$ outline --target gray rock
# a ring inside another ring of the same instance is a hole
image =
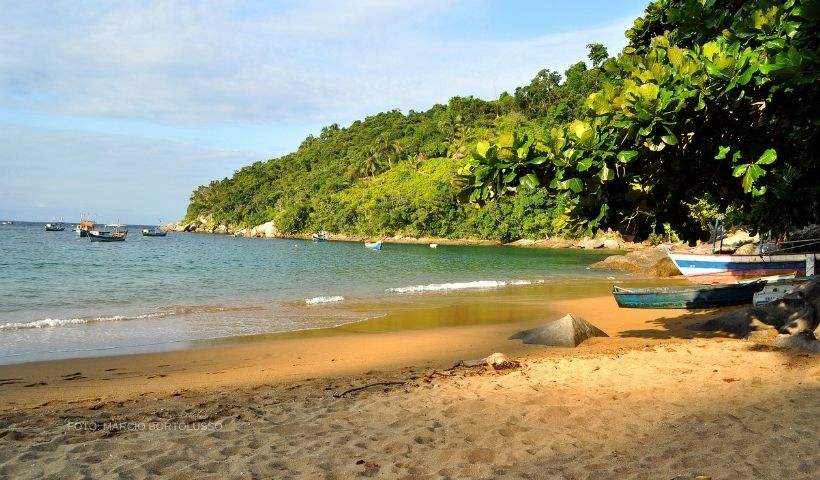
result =
[[[820,343],[814,335],[813,333],[805,331],[800,333],[792,335],[782,334],[777,336],[775,340],[775,346],[783,348],[795,348],[820,353]]]
[[[609,337],[606,333],[582,318],[569,313],[560,319],[549,322],[544,326],[519,332],[508,338],[511,339],[520,339],[527,344],[536,344],[554,346],[575,347],[585,340],[592,337]]]

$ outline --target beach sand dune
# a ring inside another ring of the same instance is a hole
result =
[[[458,330],[465,345],[444,353],[438,339],[443,330],[358,336],[348,339],[353,350],[334,350],[333,342],[323,344],[329,351],[302,353],[300,363],[313,363],[330,373],[317,376],[282,365],[272,377],[259,372],[277,366],[264,361],[264,345],[236,347],[228,357],[222,350],[187,352],[187,363],[170,354],[130,358],[129,377],[113,375],[126,369],[116,357],[93,360],[97,364],[55,363],[67,368],[79,365],[88,368],[46,376],[41,367],[18,368],[18,377],[9,376],[10,366],[0,369],[7,382],[31,382],[42,378],[47,385],[7,384],[0,419],[0,477],[7,478],[350,478],[694,478],[699,474],[716,478],[813,478],[820,469],[820,356],[739,339],[690,337],[679,326],[697,319],[679,317],[660,322],[645,313],[629,314],[618,323],[599,325],[613,337],[592,339],[573,350],[526,345],[504,339],[519,326],[511,325]],[[521,367],[497,371],[487,366],[446,370],[457,359],[503,346]],[[379,350],[369,358],[364,344],[377,342],[395,350],[398,363],[385,360]],[[374,386],[340,396],[343,391],[379,382],[403,382]],[[595,302],[585,302],[582,314],[594,314]],[[635,335],[643,330],[657,332],[656,337]],[[146,363],[160,358],[171,359],[169,364]],[[55,385],[59,378],[79,378],[62,382],[73,387]],[[181,389],[174,376],[187,379]]]

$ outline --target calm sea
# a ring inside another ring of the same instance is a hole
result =
[[[65,232],[45,232],[42,223],[17,223],[0,226],[0,363],[184,348],[187,341],[337,326],[387,314],[392,310],[460,302],[488,301],[513,292],[528,295],[554,292],[556,286],[604,283],[613,273],[586,269],[588,265],[603,258],[608,253],[504,247],[471,247],[386,244],[381,252],[367,250],[361,243],[242,238],[201,234],[170,233],[165,237],[142,237],[139,226],[131,226],[125,243],[92,243],[86,238],[77,238],[68,223]]]

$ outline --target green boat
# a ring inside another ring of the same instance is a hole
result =
[[[694,309],[747,304],[751,304],[754,294],[760,291],[766,286],[767,282],[763,280],[725,285],[700,285],[673,287],[643,288],[626,288],[614,286],[613,293],[618,306],[622,308],[674,309]]]

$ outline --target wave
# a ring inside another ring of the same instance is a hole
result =
[[[511,280],[507,281],[481,280],[482,281],[463,282],[436,284],[420,285],[385,289],[389,293],[413,293],[433,291],[441,291],[471,289],[486,289],[503,287],[507,286],[524,285],[530,285],[538,283],[544,283],[544,280],[538,280],[534,281],[526,280]]]
[[[173,311],[172,312],[156,313],[131,316],[117,315],[105,317],[74,318],[66,319],[55,319],[49,318],[28,322],[17,322],[0,324],[0,331],[5,330],[32,329],[37,329],[73,325],[112,321],[118,321],[139,319],[154,318],[170,315],[174,315]]]
[[[345,298],[342,296],[318,296],[320,297],[315,297],[305,300],[305,303],[309,305],[337,302],[343,301]]]

